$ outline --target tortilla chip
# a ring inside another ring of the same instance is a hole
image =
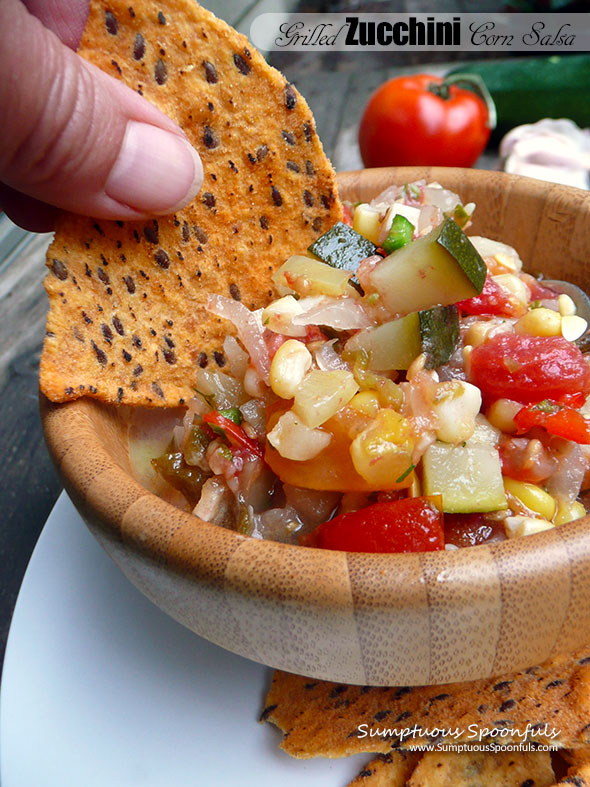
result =
[[[551,787],[590,787],[590,764],[587,764],[579,766],[575,766],[569,769],[566,776],[554,785]]]
[[[506,677],[438,686],[414,687],[359,687],[320,681],[276,671],[267,698],[263,718],[272,722],[286,734],[280,747],[295,758],[338,757],[364,752],[382,752],[437,743],[443,741],[477,743],[479,738],[501,744],[529,740],[553,746],[581,747],[590,744],[590,646],[572,656],[560,658]],[[415,726],[429,735],[412,733]],[[456,737],[449,733],[458,729]]]
[[[368,763],[355,779],[347,787],[405,787],[408,780],[421,757],[418,753],[397,751],[379,755]]]
[[[502,751],[500,752],[426,752],[418,764],[407,782],[407,787],[480,787],[541,787],[551,787],[555,779],[549,752],[518,752]]]
[[[259,308],[272,296],[271,272],[293,253],[300,252],[343,215],[332,168],[324,154],[309,107],[295,89],[252,48],[247,39],[191,0],[94,0],[79,52],[82,56],[134,88],[177,122],[201,155],[205,172],[204,186],[193,202],[177,214],[143,222],[111,222],[64,214],[59,221],[55,239],[48,252],[46,287],[51,304],[41,365],[41,391],[54,401],[65,401],[88,395],[104,401],[153,406],[176,406],[191,397],[196,366],[223,366],[222,341],[232,326],[204,309],[208,292],[240,299],[248,308]]]

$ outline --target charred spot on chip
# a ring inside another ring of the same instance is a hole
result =
[[[135,333],[132,337],[132,342],[133,346],[137,348],[141,348],[142,346],[142,342],[141,338],[137,335]]]
[[[168,364],[172,365],[176,363],[177,359],[176,355],[174,351],[168,348],[163,348],[162,351],[164,358]]]
[[[204,127],[202,139],[204,144],[207,149],[213,149],[217,147],[219,143],[217,136],[213,129],[209,125],[205,125]]]
[[[435,702],[443,700],[448,699],[451,695],[447,693],[442,693],[440,694],[435,696],[430,699],[431,704]]]
[[[200,227],[196,225],[193,225],[193,231],[199,243],[204,244],[208,243],[208,236],[206,232]]]
[[[208,358],[207,353],[203,352],[201,352],[198,357],[197,363],[200,368],[204,368],[207,366],[208,362]]]
[[[157,245],[159,242],[159,227],[158,222],[154,220],[152,225],[146,225],[144,228],[143,233],[146,240],[150,243]]]
[[[233,299],[237,301],[241,301],[241,295],[240,290],[237,284],[232,282],[229,286],[229,291],[230,295]]]
[[[92,339],[91,344],[95,354],[98,361],[101,366],[106,366],[108,359],[106,353],[100,348],[96,344]]]
[[[285,105],[288,110],[292,110],[295,108],[297,101],[297,95],[295,90],[293,86],[288,82],[284,89],[285,101]]]
[[[115,315],[112,320],[113,325],[116,331],[119,335],[124,336],[125,334],[124,327],[119,317]]]
[[[110,278],[103,268],[98,268],[97,271],[97,275],[100,280],[106,285],[110,284]]]
[[[144,58],[145,52],[145,41],[141,33],[139,31],[135,37],[133,47],[133,58],[138,61]]]
[[[248,158],[251,163],[254,164],[256,163],[256,158],[252,153],[248,152],[247,155]]]
[[[373,719],[378,722],[382,721],[388,717],[391,713],[391,710],[385,710],[377,712],[374,716]]]
[[[123,349],[122,352],[123,359],[128,363],[131,362],[132,358],[132,356],[127,350]]]
[[[119,74],[122,74],[122,71],[116,60],[112,59],[111,58],[111,63],[115,69],[116,69]]]
[[[160,398],[164,399],[165,397],[164,393],[158,381],[153,381],[155,382],[152,382],[151,388]]]
[[[142,374],[143,372],[143,368],[141,364],[137,364],[133,370],[132,374],[136,377]]]
[[[507,681],[502,681],[494,685],[492,689],[494,691],[499,691],[504,690],[508,688],[512,682],[511,680],[505,680]]]
[[[214,84],[218,82],[218,75],[217,70],[213,63],[209,61],[204,60],[203,65],[206,81],[210,84]]]
[[[124,281],[127,289],[130,294],[134,294],[135,292],[135,283],[133,279],[129,274],[128,276],[124,277],[123,281]]]
[[[157,19],[158,17],[158,21],[161,25],[165,25],[166,23],[166,19],[162,11],[159,11],[158,14]]]
[[[256,153],[256,157],[258,161],[261,161],[266,158],[266,157],[268,153],[268,149],[267,145],[263,144],[257,149]]]
[[[408,710],[403,712],[397,717],[395,721],[397,722],[405,720],[411,717],[412,716],[412,712]]]
[[[226,359],[223,353],[218,351],[214,351],[213,356],[214,354],[214,359],[217,365],[221,368],[225,366],[226,364]]]
[[[272,200],[275,206],[279,207],[282,206],[283,202],[282,196],[279,190],[276,186],[271,186],[271,192]]]
[[[306,142],[311,143],[314,131],[313,126],[309,121],[303,124],[304,137]]]
[[[118,32],[118,22],[116,18],[112,12],[107,10],[105,13],[105,25],[107,32],[111,35],[116,36]]]
[[[235,164],[232,160],[228,160],[228,165],[229,163],[230,168],[233,172],[238,173],[238,170]]]
[[[296,173],[300,173],[300,168],[298,164],[296,162],[292,161],[287,161],[286,165],[287,169],[288,169]]]
[[[265,707],[261,714],[258,721],[262,722],[266,721],[272,712],[278,707],[277,704],[273,704],[266,707]]]
[[[268,230],[269,226],[269,221],[267,216],[265,215],[264,215],[260,217],[260,225],[262,229],[267,230]]]
[[[313,196],[309,190],[304,190],[303,194],[303,198],[304,204],[308,207],[313,207],[314,203],[314,201]]]
[[[76,340],[82,343],[86,343],[84,337],[76,326],[72,326],[72,332]]]
[[[555,688],[563,684],[565,682],[561,679],[557,679],[553,681],[552,681],[545,686],[545,690]]]
[[[213,194],[209,192],[205,192],[203,195],[202,202],[209,208],[211,208],[215,206],[216,202],[215,198]]]
[[[59,280],[63,281],[68,278],[68,271],[64,263],[56,258],[52,259],[51,268],[52,272]]]
[[[122,400],[124,392],[122,387],[118,387],[117,395],[116,400],[117,398],[117,402],[119,402]]]
[[[322,228],[322,221],[321,217],[316,217],[312,222],[312,229],[316,232],[320,232]]]
[[[288,144],[292,146],[296,144],[296,141],[294,135],[290,132],[286,130],[282,130],[281,134],[283,138]]]
[[[170,264],[170,259],[166,251],[160,248],[154,255],[154,259],[158,266],[164,269],[168,269]]]
[[[234,52],[233,59],[234,64],[240,73],[244,75],[248,75],[251,71],[251,67],[241,55]]]
[[[154,67],[154,77],[157,84],[161,86],[165,84],[167,80],[167,66],[163,60],[159,59],[156,63]]]
[[[113,339],[113,334],[109,326],[105,323],[104,323],[102,324],[101,325],[101,331],[107,343],[111,344]]]
[[[515,707],[517,702],[513,699],[509,699],[502,703],[499,708],[499,712],[503,713]]]
[[[184,221],[182,227],[181,232],[182,240],[187,243],[190,238],[190,229],[187,221]]]

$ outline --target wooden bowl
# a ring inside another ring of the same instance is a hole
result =
[[[389,685],[434,684],[481,678],[530,666],[590,641],[590,518],[529,537],[450,552],[390,555],[358,554],[310,549],[244,537],[181,512],[144,489],[130,474],[125,422],[119,409],[83,399],[64,405],[41,402],[45,438],[68,492],[93,534],[128,578],[160,608],[200,635],[229,650],[273,667],[322,679],[359,684]],[[529,269],[584,285],[590,265],[590,195],[579,190],[495,172],[437,168],[405,168],[343,173],[339,179],[343,199],[368,200],[388,185],[419,179],[436,180],[478,205],[471,234],[482,234],[515,246]]]

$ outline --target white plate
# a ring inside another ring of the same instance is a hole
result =
[[[148,601],[123,576],[91,536],[67,497],[62,494],[45,526],[26,573],[15,610],[5,658],[0,711],[1,782],[3,787],[183,787],[194,785],[230,785],[265,787],[343,787],[362,767],[369,755],[339,760],[293,760],[278,749],[281,734],[270,725],[257,724],[270,676],[269,669],[216,647],[176,623]]]

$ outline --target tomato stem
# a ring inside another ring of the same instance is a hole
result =
[[[485,103],[488,111],[487,126],[492,130],[496,127],[497,117],[495,105],[493,100],[484,82],[478,74],[460,73],[445,78],[443,82],[439,83],[430,83],[427,88],[432,93],[445,100],[450,99],[450,87],[454,85],[470,90],[480,97]]]

